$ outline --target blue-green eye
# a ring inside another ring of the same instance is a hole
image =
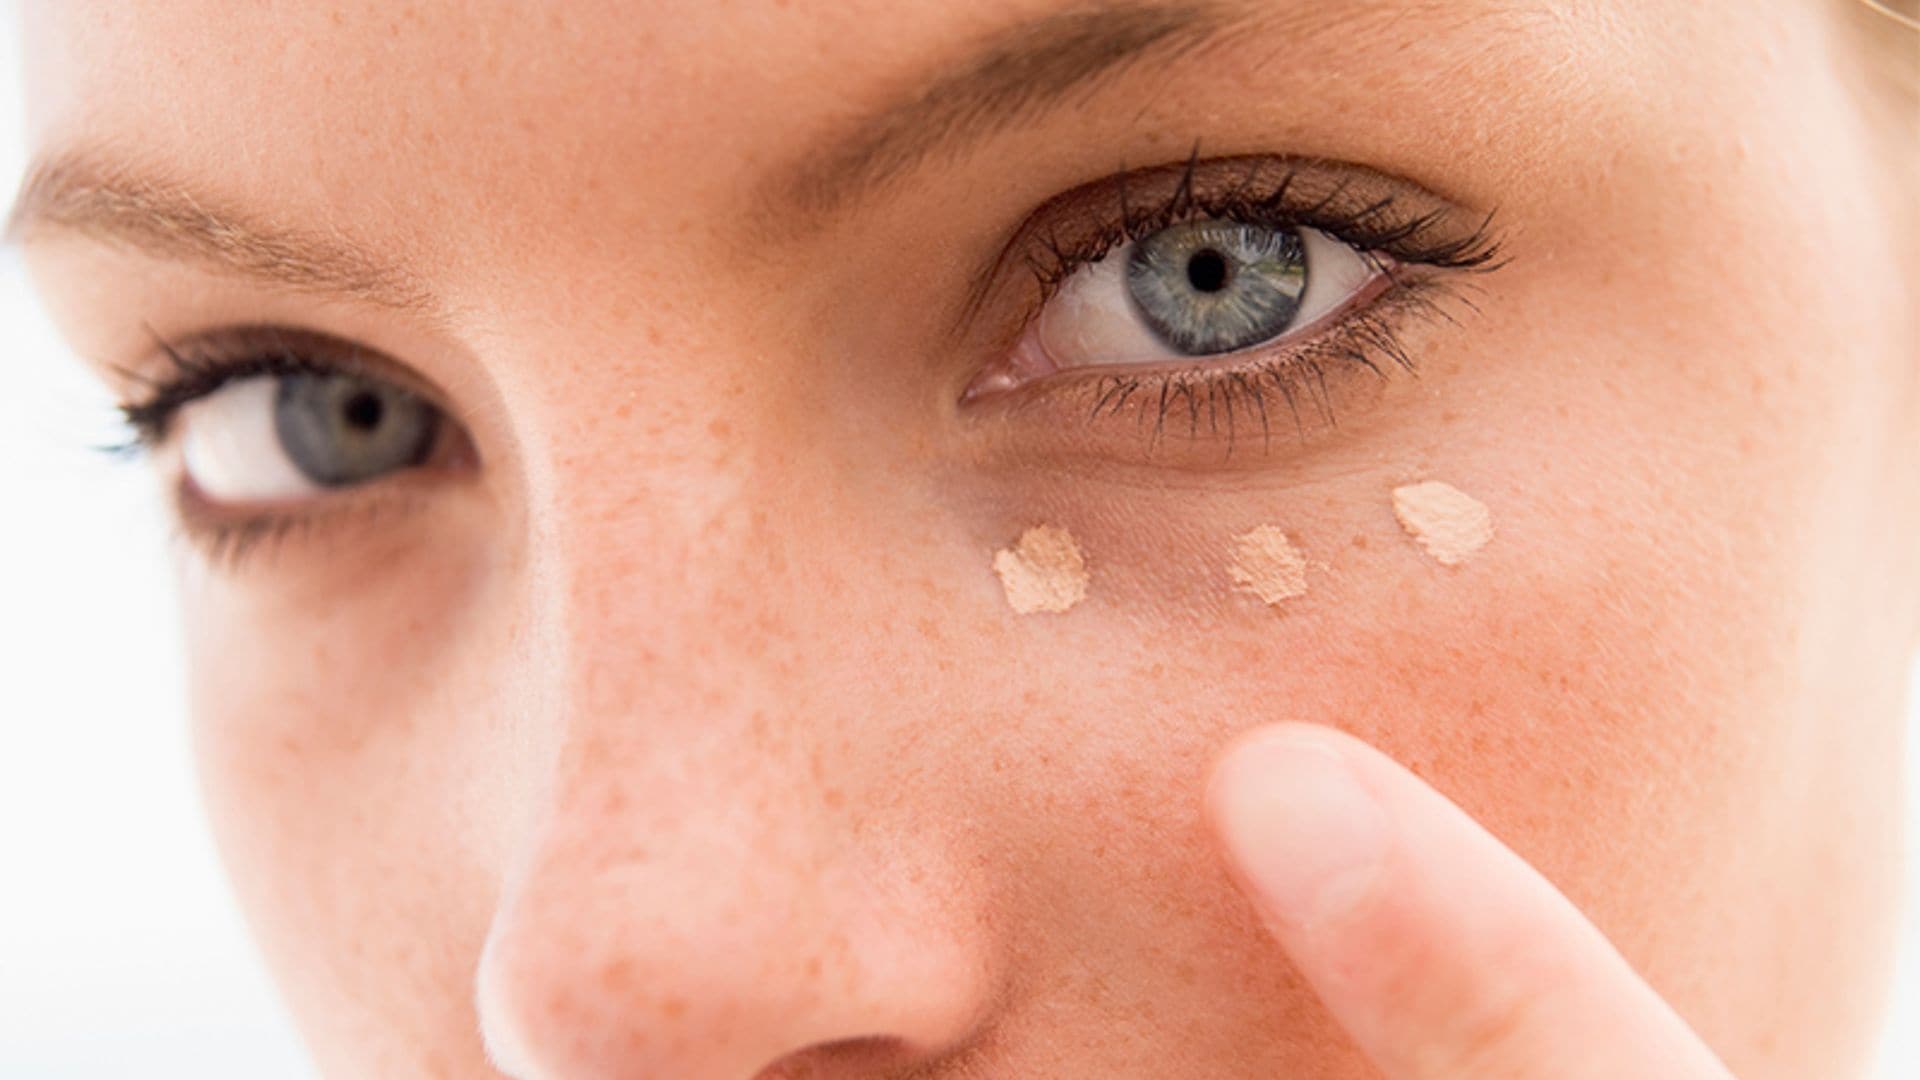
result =
[[[1307,282],[1308,269],[1305,248],[1297,231],[1218,220],[1171,226],[1132,245],[1125,272],[1129,299],[1150,328],[1166,345],[1188,356],[1233,352],[1266,341],[1285,331],[1295,320]]]
[[[428,461],[437,446],[445,417],[421,396],[383,380],[347,373],[298,373],[252,375],[239,378],[180,408],[181,446],[185,471],[203,497],[221,503],[288,501],[314,495],[325,489],[355,486]]]
[[[1210,219],[1165,227],[1078,269],[1059,288],[1036,320],[1035,335],[1045,361],[1028,365],[1037,371],[1152,363],[1249,350],[1307,329],[1344,306],[1382,273],[1377,260],[1321,230],[1303,227],[1279,227],[1222,219]]]
[[[294,374],[279,377],[274,397],[274,424],[281,450],[301,473],[322,486],[344,486],[364,482],[395,470],[421,464],[432,448],[438,420],[437,410],[419,397],[393,385],[346,374]]]

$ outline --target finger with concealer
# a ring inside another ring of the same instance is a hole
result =
[[[1450,801],[1379,751],[1336,730],[1312,725],[1282,723],[1243,734],[1222,754],[1207,785],[1206,808],[1231,868],[1264,921],[1333,1015],[1389,1078],[1532,1077],[1671,1080],[1728,1077],[1727,1069],[1586,918],[1547,880]]]

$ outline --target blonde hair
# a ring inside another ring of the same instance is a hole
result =
[[[1894,225],[1913,235],[1920,234],[1920,200],[1911,196],[1920,190],[1920,0],[1848,0],[1846,24],[1860,46],[1854,53],[1866,61],[1854,83],[1856,91],[1890,137],[1883,142],[1899,185],[1908,195],[1897,204],[1908,208],[1907,220]],[[1920,290],[1920,265],[1916,265],[1916,290]],[[1920,261],[1920,245],[1915,245],[1915,259]]]
[[[1860,35],[1875,69],[1870,74],[1898,96],[1896,106],[1908,109],[1908,126],[1920,133],[1920,0],[1856,0],[1850,6],[1854,17],[1851,21]]]

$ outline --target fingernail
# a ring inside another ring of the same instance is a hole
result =
[[[1381,878],[1389,848],[1387,817],[1338,750],[1309,731],[1281,729],[1255,736],[1228,753],[1215,772],[1209,796],[1226,849],[1268,916],[1287,927],[1309,930],[1339,921],[1364,905]]]

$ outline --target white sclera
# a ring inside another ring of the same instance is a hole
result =
[[[1038,319],[1037,333],[1040,346],[1058,369],[1101,365],[1152,363],[1195,359],[1170,348],[1155,335],[1135,309],[1127,293],[1126,270],[1132,249],[1131,244],[1077,270],[1052,297]],[[1247,344],[1246,350],[1279,341],[1335,311],[1369,283],[1377,271],[1373,263],[1353,247],[1318,229],[1298,228],[1306,260],[1307,280],[1298,311],[1287,330],[1264,342]]]
[[[279,380],[265,375],[236,380],[182,408],[175,421],[179,426],[183,466],[196,489],[214,502],[258,502],[302,498],[322,490],[322,486],[305,476],[289,458],[275,428],[274,407]]]

